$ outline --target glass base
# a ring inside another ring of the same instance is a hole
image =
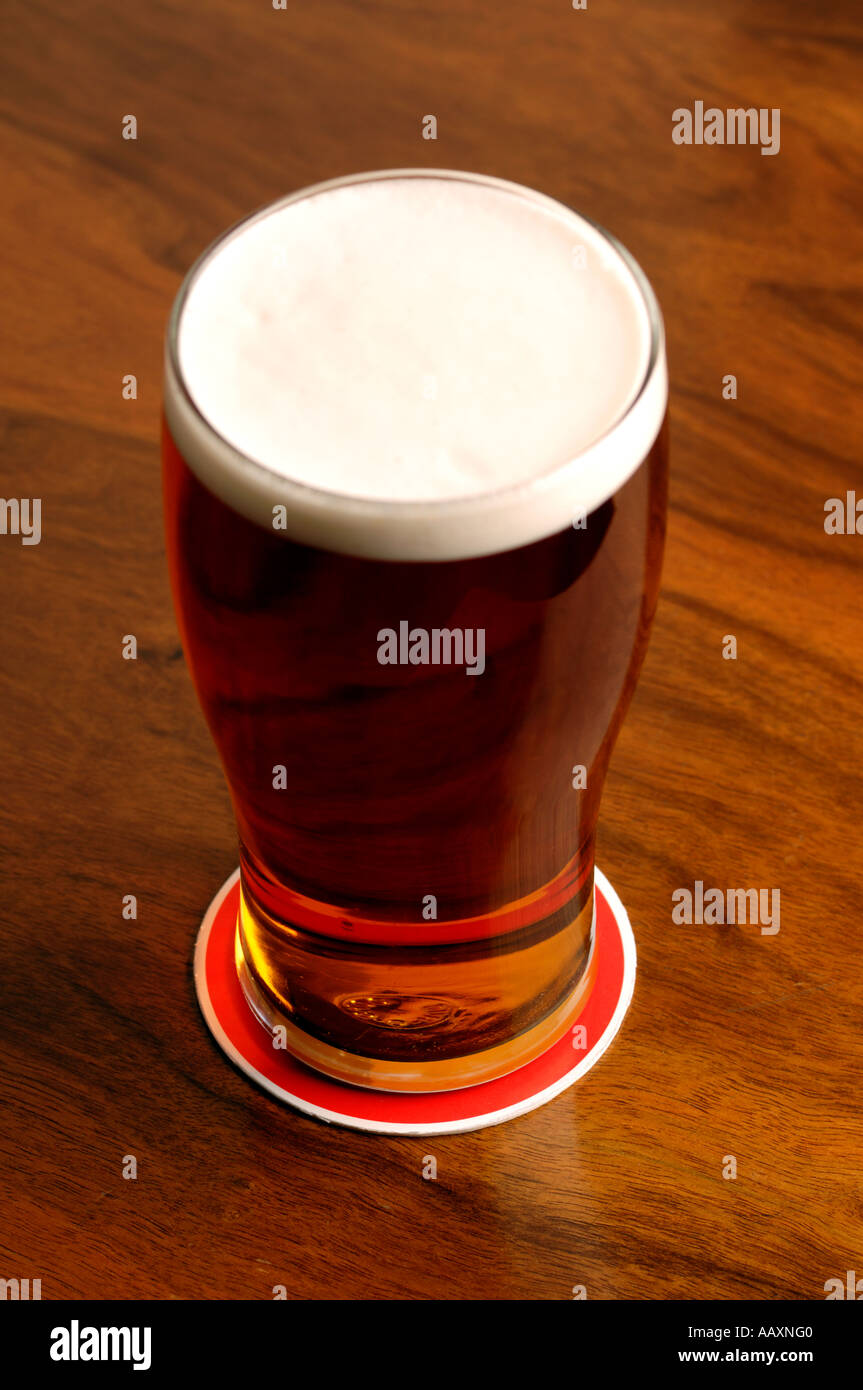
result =
[[[595,937],[595,905],[592,901],[591,951],[586,967],[575,989],[556,1009],[532,1027],[489,1049],[448,1059],[399,1061],[363,1056],[330,1045],[293,1024],[284,1014],[275,1010],[250,973],[244,958],[238,922],[235,934],[235,964],[242,991],[251,1010],[260,1023],[273,1035],[278,1027],[286,1051],[311,1068],[337,1080],[365,1088],[395,1092],[439,1092],[469,1087],[505,1076],[534,1060],[561,1038],[576,1021],[593,989],[597,968]]]

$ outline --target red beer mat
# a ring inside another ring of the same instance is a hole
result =
[[[631,1001],[635,982],[636,950],[628,915],[613,888],[598,868],[595,873],[597,978],[589,998],[569,1032],[536,1059],[506,1076],[458,1090],[424,1093],[392,1093],[353,1086],[322,1075],[272,1045],[271,1035],[254,1017],[246,1001],[234,965],[234,938],[239,895],[239,870],[235,871],[215,896],[203,920],[196,944],[194,971],[199,1005],[213,1036],[230,1060],[270,1094],[307,1114],[327,1122],[374,1132],[425,1135],[470,1131],[508,1120],[545,1104],[573,1084],[596,1063],[614,1039]]]

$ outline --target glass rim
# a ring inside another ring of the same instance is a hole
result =
[[[234,223],[204,248],[184,277],[174,298],[165,336],[166,379],[179,396],[182,412],[192,419],[196,436],[206,437],[216,453],[231,460],[235,474],[255,482],[256,488],[273,487],[287,499],[299,500],[316,509],[344,509],[358,522],[365,516],[397,523],[400,518],[443,520],[451,516],[467,517],[497,504],[513,504],[551,484],[565,470],[573,470],[584,464],[599,446],[607,445],[632,418],[661,371],[665,377],[665,341],[662,315],[652,286],[633,255],[603,226],[581,212],[533,188],[490,175],[457,170],[418,167],[396,168],[343,175],[304,187],[264,205]],[[231,443],[202,411],[192,395],[182,369],[179,347],[182,316],[192,289],[203,270],[222,249],[256,223],[308,198],[353,185],[397,179],[434,179],[489,186],[538,206],[565,222],[588,225],[622,265],[638,291],[649,329],[649,345],[644,373],[625,406],[604,432],[585,446],[541,471],[492,489],[444,498],[381,498],[322,487],[285,475]],[[626,476],[630,476],[642,459],[634,458]],[[664,387],[663,415],[667,406],[667,382]],[[641,456],[652,447],[655,432]],[[194,460],[185,459],[195,472]]]

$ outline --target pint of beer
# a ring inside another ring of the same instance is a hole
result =
[[[593,881],[595,831],[607,763],[638,676],[657,596],[664,534],[667,382],[662,322],[651,288],[629,254],[591,222],[536,192],[496,179],[446,171],[403,170],[347,178],[304,190],[248,218],[214,244],[190,271],[175,304],[166,345],[164,484],[170,570],[185,654],[232,793],[240,840],[241,902],[236,934],[236,964],[249,1006],[302,1062],[350,1084],[399,1091],[442,1091],[495,1078],[526,1064],[562,1036],[581,1012],[595,977]]]

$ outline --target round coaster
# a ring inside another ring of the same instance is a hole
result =
[[[243,993],[234,964],[234,942],[239,896],[239,868],[218,891],[202,922],[196,944],[194,974],[199,1005],[214,1038],[233,1063],[275,1097],[316,1118],[352,1128],[383,1133],[427,1135],[472,1131],[522,1115],[553,1099],[592,1068],[614,1039],[633,996],[637,950],[628,917],[616,892],[598,868],[595,872],[597,979],[584,1008],[567,1034],[532,1062],[501,1078],[457,1090],[425,1093],[393,1093],[357,1087],[328,1078],[272,1046],[270,1034],[254,1017]]]

